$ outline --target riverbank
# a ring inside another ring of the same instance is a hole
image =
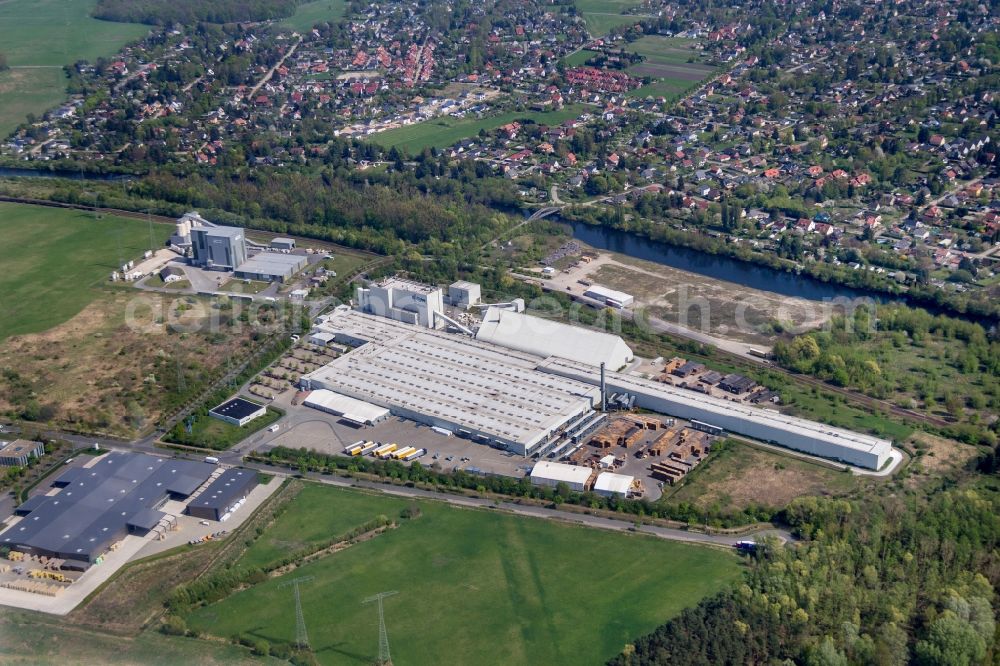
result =
[[[908,287],[884,278],[876,278],[872,272],[862,270],[843,273],[846,268],[818,262],[802,265],[792,261],[754,251],[743,245],[730,244],[720,239],[663,227],[655,228],[662,238],[635,230],[621,230],[607,224],[598,224],[574,218],[570,215],[560,219],[575,238],[599,249],[608,250],[711,277],[724,279],[737,284],[760,288],[784,295],[819,300],[866,298],[883,303],[897,301],[938,314],[961,317],[988,327],[995,325],[1000,317],[1000,306],[991,302],[973,301],[931,286],[912,285]]]

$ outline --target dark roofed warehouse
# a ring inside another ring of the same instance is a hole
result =
[[[258,484],[257,471],[237,468],[227,470],[217,478],[195,499],[190,502],[187,510],[188,514],[195,517],[216,520],[223,520],[253,489]]]
[[[165,514],[158,510],[168,499],[184,499],[208,480],[216,467],[209,463],[178,460],[137,453],[111,452],[97,459],[91,467],[67,469],[52,485],[62,489],[54,495],[35,495],[14,511],[23,518],[0,535],[0,544],[21,552],[67,560],[63,567],[83,569],[98,561],[111,545],[129,534],[143,535],[155,527]]]
[[[242,398],[237,397],[221,404],[209,411],[209,415],[224,421],[241,427],[256,418],[265,414],[267,409],[266,407]]]

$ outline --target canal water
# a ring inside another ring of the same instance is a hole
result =
[[[808,276],[799,275],[741,261],[725,256],[712,255],[689,248],[674,246],[620,230],[578,222],[561,221],[571,229],[574,238],[593,247],[668,266],[677,269],[769,292],[816,301],[823,301],[840,297],[852,298],[868,297],[884,303],[887,299],[882,295],[824,282]]]

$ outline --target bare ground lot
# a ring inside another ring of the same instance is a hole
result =
[[[13,336],[0,343],[0,412],[16,417],[35,404],[45,411],[41,418],[50,425],[130,436],[162,414],[169,406],[170,392],[177,389],[180,377],[188,390],[204,379],[205,373],[219,367],[252,334],[249,326],[228,326],[226,314],[212,310],[206,301],[154,293],[140,293],[112,287],[70,320],[43,333]],[[164,322],[182,327],[189,332],[168,333]],[[214,315],[219,324],[211,324]]]
[[[827,321],[830,313],[825,310],[825,305],[804,299],[792,298],[679,270],[659,264],[612,253],[600,252],[598,258],[590,263],[555,274],[550,281],[561,291],[583,290],[578,281],[582,279],[632,294],[637,308],[646,308],[656,318],[731,341],[768,346],[773,340],[771,322],[780,321],[787,327],[807,329],[818,327]]]
[[[877,482],[859,477],[821,465],[793,458],[740,443],[733,443],[725,450],[715,453],[704,463],[691,473],[683,483],[673,489],[665,489],[664,496],[672,501],[689,501],[702,508],[715,507],[721,510],[744,508],[753,505],[780,507],[798,497],[808,495],[841,496]]]

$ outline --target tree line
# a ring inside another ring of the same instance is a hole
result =
[[[790,663],[813,665],[881,664],[974,664],[987,662],[995,652],[994,590],[1000,579],[998,497],[995,485],[987,490],[950,490],[927,499],[892,497],[851,501],[809,497],[794,501],[782,514],[803,541],[785,547],[769,541],[751,557],[745,581],[697,605],[627,647],[610,665]]]
[[[152,25],[189,24],[200,22],[222,23],[258,21],[287,17],[293,15],[299,0],[99,0],[93,12],[94,17],[102,20],[148,24]]]

